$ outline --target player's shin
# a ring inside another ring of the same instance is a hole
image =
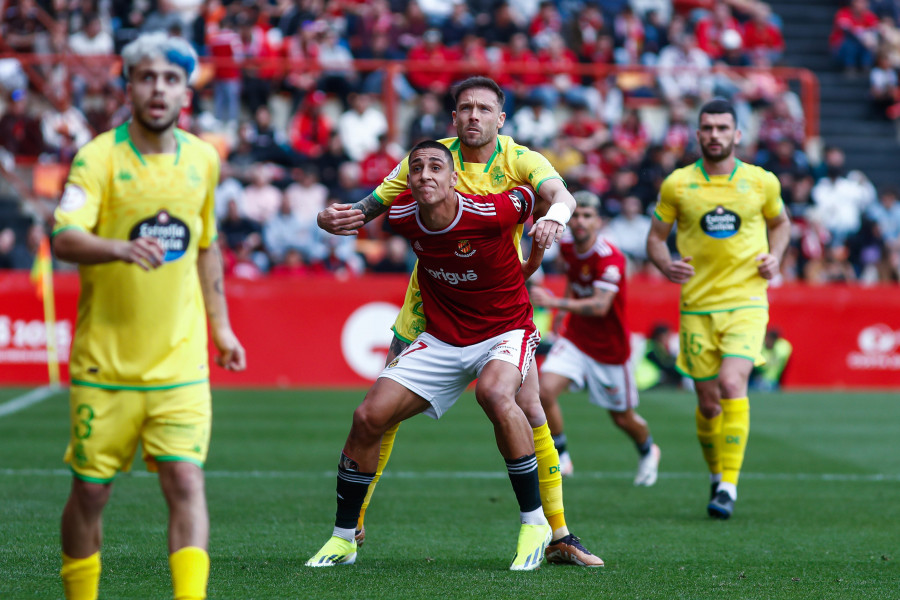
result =
[[[180,549],[169,555],[169,561],[174,593],[174,600],[204,600],[206,596],[209,573],[209,557],[207,551],[202,548],[189,546]]]
[[[74,558],[63,553],[61,575],[63,581],[65,600],[95,600],[98,596],[99,581],[101,570],[100,552],[96,552],[85,558]]]
[[[748,438],[750,421],[749,414],[749,399],[745,397],[734,399],[722,399],[722,431],[720,436],[722,469],[722,482],[737,486],[739,476],[745,453]]]
[[[342,452],[337,478],[337,509],[335,523],[334,535],[351,542],[354,540],[355,530],[360,514],[361,508],[368,491],[370,485],[374,479],[376,473],[363,473],[359,471],[359,467],[357,462]]]
[[[362,504],[356,527],[356,531],[361,531],[364,526],[365,513],[370,502],[376,486],[391,455],[396,433],[401,423],[398,423],[385,432],[382,438],[379,453],[379,459],[377,468],[371,483],[369,484],[367,492]]]
[[[539,491],[537,463],[536,456],[532,454],[515,459],[505,461],[511,483],[520,508],[522,524],[546,524],[545,520],[541,510],[541,500]]]
[[[697,435],[704,458],[708,465],[711,474],[716,475],[722,473],[722,467],[720,447],[723,419],[722,413],[710,419],[706,418],[702,413],[698,407],[696,413],[696,421]]]
[[[540,498],[544,514],[553,529],[554,540],[569,533],[565,521],[563,501],[562,480],[559,457],[554,441],[546,422],[538,427],[532,429],[533,433],[538,472]]]

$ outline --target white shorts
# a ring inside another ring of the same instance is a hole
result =
[[[541,368],[541,373],[554,373],[570,379],[572,383],[571,389],[576,390],[587,388],[590,402],[608,410],[616,412],[623,412],[638,405],[638,394],[634,379],[633,366],[630,359],[621,365],[614,365],[599,363],[577,348],[571,341],[561,337],[553,345]]]
[[[482,369],[490,360],[499,360],[513,364],[520,370],[522,382],[527,373],[540,339],[539,333],[520,329],[504,333],[474,345],[462,347],[449,345],[426,333],[420,334],[412,344],[383,370],[379,376],[392,379],[429,402],[432,406],[423,413],[437,420],[450,409],[469,384],[480,376]]]

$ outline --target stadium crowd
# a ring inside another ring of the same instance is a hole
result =
[[[0,170],[11,176],[20,165],[68,164],[77,150],[95,134],[123,123],[129,116],[115,54],[141,31],[162,30],[188,39],[207,60],[198,80],[192,107],[183,113],[180,125],[215,144],[224,160],[216,207],[229,275],[247,278],[329,272],[350,276],[366,272],[410,272],[414,257],[381,218],[368,224],[358,237],[334,237],[316,228],[316,214],[331,202],[355,202],[371,192],[417,140],[454,136],[446,91],[454,81],[476,73],[494,77],[507,93],[507,121],[501,132],[545,154],[574,190],[587,189],[601,196],[606,234],[627,254],[631,271],[654,276],[643,245],[662,179],[676,167],[696,160],[695,117],[699,104],[716,95],[735,101],[744,135],[738,157],[776,173],[795,223],[791,247],[782,266],[783,279],[813,282],[897,282],[900,271],[900,204],[897,189],[876,190],[863,173],[845,171],[840,147],[807,154],[803,109],[795,90],[766,67],[782,63],[785,49],[778,16],[760,0],[622,0],[599,2],[572,0],[368,0],[246,0],[242,1],[156,0],[9,0],[2,10],[2,40],[10,51],[36,57],[32,60],[1,59]],[[855,0],[837,15],[831,46],[842,68],[871,68],[872,81],[885,59],[894,78],[884,75],[894,99],[897,85],[892,43],[897,39],[895,2],[879,1],[873,14],[866,0]],[[0,227],[0,268],[29,268],[53,202],[21,202],[33,224]],[[393,139],[381,103],[385,85],[390,85],[399,101]],[[659,66],[659,72],[637,69],[587,74],[579,68],[589,64]],[[406,71],[393,73],[355,60],[415,60]],[[875,47],[863,29],[873,22]],[[467,64],[462,71],[445,67],[460,60]],[[544,266],[553,270],[552,254]]]

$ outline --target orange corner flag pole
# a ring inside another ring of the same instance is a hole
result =
[[[52,261],[50,250],[49,238],[45,235],[41,240],[31,273],[31,280],[35,284],[37,297],[43,301],[44,317],[46,336],[47,360],[49,380],[50,385],[54,387],[58,386],[60,381],[57,345],[55,308]]]

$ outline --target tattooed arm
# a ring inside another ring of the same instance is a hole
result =
[[[198,258],[198,272],[208,320],[213,341],[219,353],[216,359],[216,363],[228,370],[241,371],[246,367],[246,359],[244,350],[231,328],[224,291],[223,262],[218,244],[214,242],[207,248],[200,248]]]
[[[409,347],[410,343],[393,336],[389,349],[385,363],[386,365],[393,361],[398,356]]]
[[[611,308],[616,292],[595,287],[593,295],[585,298],[573,298],[567,286],[567,294],[561,298],[555,297],[549,291],[542,288],[534,288],[531,293],[531,298],[535,305],[588,316],[605,316]]]
[[[356,235],[359,229],[374,218],[388,210],[389,206],[384,205],[372,194],[368,194],[364,199],[352,204],[334,204],[319,212],[317,219],[318,226],[326,232],[336,235]]]

